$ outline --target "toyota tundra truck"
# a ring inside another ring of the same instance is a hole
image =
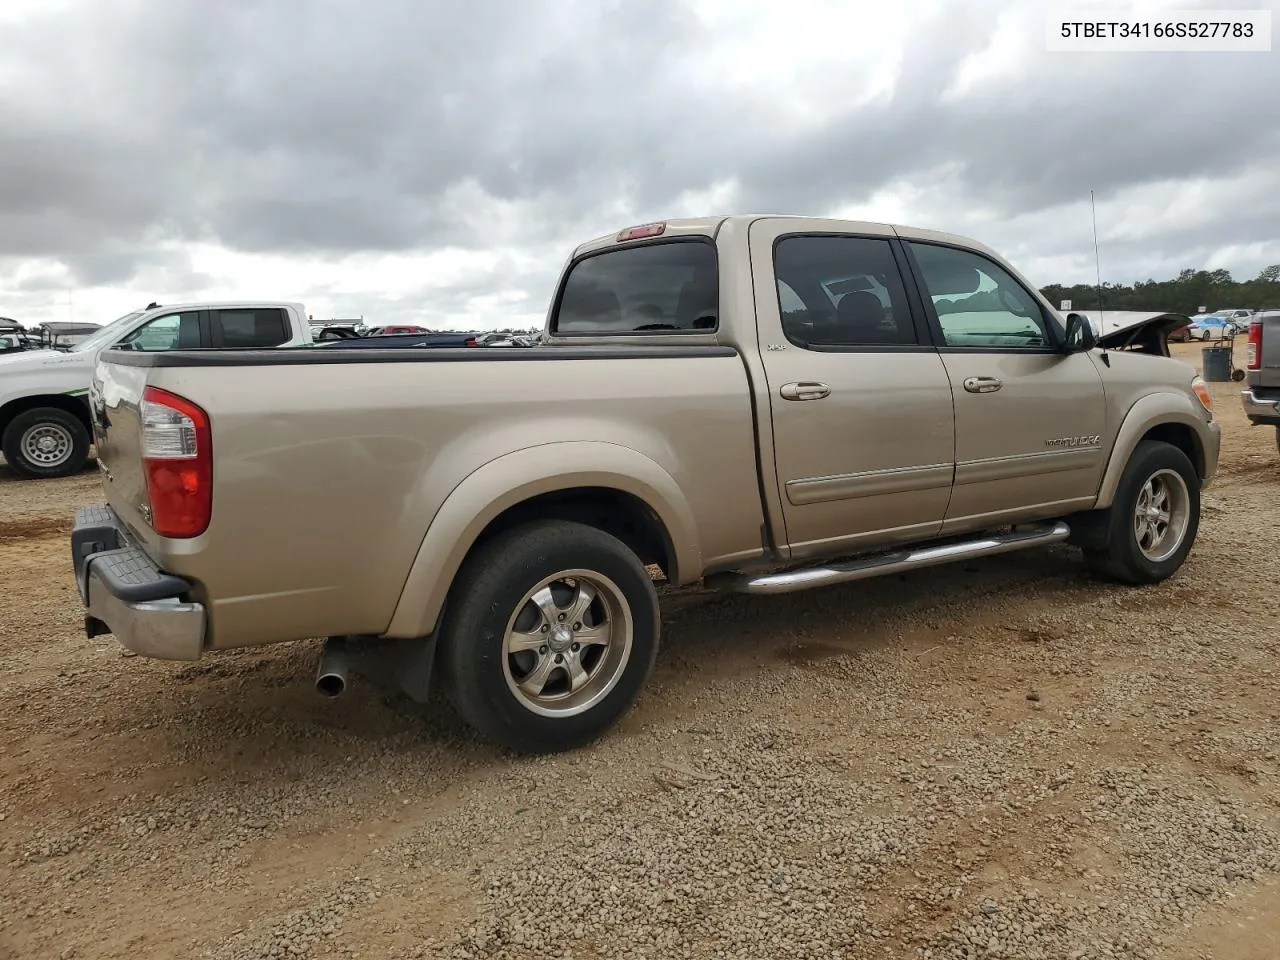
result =
[[[1264,310],[1254,314],[1249,325],[1246,361],[1246,389],[1241,393],[1244,410],[1252,425],[1271,426],[1275,431],[1277,450],[1280,451],[1280,310]]]
[[[299,639],[322,639],[316,687],[337,695],[353,673],[383,679],[421,700],[437,685],[480,734],[520,752],[564,750],[597,738],[629,708],[649,676],[659,644],[659,584],[763,595],[789,593],[1066,541],[1079,547],[1088,568],[1113,581],[1152,585],[1180,569],[1198,533],[1201,489],[1215,474],[1221,438],[1208,391],[1192,367],[1170,358],[1163,338],[1125,329],[1111,342],[1078,313],[1060,317],[1029,280],[987,246],[954,235],[890,225],[781,216],[736,216],[648,223],[581,244],[564,264],[539,345],[525,350],[414,349],[103,352],[89,394],[106,502],[79,511],[70,543],[88,636],[110,633],[130,651],[185,662],[239,647]]]

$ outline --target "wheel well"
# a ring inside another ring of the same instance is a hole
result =
[[[1180,423],[1164,423],[1153,427],[1143,436],[1142,440],[1154,440],[1168,443],[1183,451],[1190,460],[1198,476],[1202,478],[1205,476],[1205,458],[1197,435],[1191,427]]]
[[[11,421],[20,414],[39,408],[54,408],[63,410],[76,416],[92,438],[92,425],[88,404],[85,398],[63,394],[20,397],[0,407],[0,436],[7,429]]]
[[[668,532],[658,515],[638,497],[615,489],[599,487],[583,487],[563,490],[537,496],[511,506],[492,520],[481,533],[472,549],[498,534],[527,522],[542,519],[555,519],[578,522],[602,530],[618,538],[646,565],[657,565],[668,580],[674,579],[674,553]]]

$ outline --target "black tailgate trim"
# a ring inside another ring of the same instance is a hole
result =
[[[71,548],[74,571],[82,600],[87,601],[85,586],[90,568],[112,595],[125,602],[138,603],[177,597],[189,591],[193,585],[184,578],[162,572],[149,556],[130,541],[114,511],[107,504],[96,504],[77,509],[71,537]]]
[[[177,597],[191,590],[191,584],[183,578],[161,572],[148,555],[136,547],[127,546],[120,549],[94,554],[89,560],[90,569],[103,583],[112,595],[125,602],[139,603]]]

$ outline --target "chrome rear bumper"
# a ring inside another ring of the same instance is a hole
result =
[[[1255,423],[1280,424],[1280,398],[1274,397],[1265,398],[1258,395],[1255,387],[1241,392],[1242,403],[1246,416]]]
[[[77,512],[71,538],[73,568],[80,598],[86,609],[85,628],[88,637],[111,633],[122,646],[140,655],[160,659],[189,661],[200,659],[207,629],[204,605],[184,599],[192,585],[185,579],[161,572],[152,559],[132,541],[114,511],[105,504],[82,508]]]

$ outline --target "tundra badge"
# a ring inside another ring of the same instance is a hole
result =
[[[1052,439],[1046,441],[1046,446],[1053,447],[1070,447],[1097,446],[1100,442],[1100,436],[1096,435],[1088,436],[1068,437]]]

